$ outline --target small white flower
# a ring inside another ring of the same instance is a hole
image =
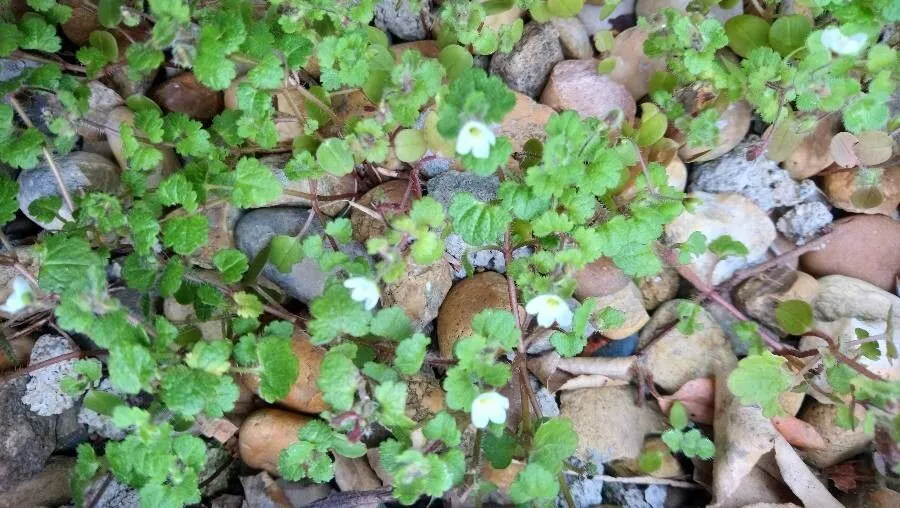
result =
[[[857,33],[850,36],[844,35],[839,28],[831,26],[825,29],[821,35],[821,41],[824,46],[830,50],[840,55],[854,55],[860,52],[867,42],[867,35],[864,33]]]
[[[572,325],[573,314],[565,300],[556,295],[550,294],[544,294],[532,298],[527,304],[525,309],[528,314],[537,315],[537,321],[539,325],[546,328],[551,326],[554,321],[562,328],[568,328]]]
[[[501,424],[505,423],[506,419],[506,413],[509,407],[509,400],[502,395],[496,392],[485,392],[476,397],[472,404],[471,415],[472,422],[475,427],[481,429],[486,428],[490,422]]]
[[[354,301],[363,302],[366,310],[370,310],[376,306],[379,300],[380,296],[379,290],[377,284],[371,280],[365,277],[352,277],[343,282],[343,286],[351,290],[351,297]]]
[[[25,278],[16,276],[12,282],[12,293],[8,296],[6,300],[0,307],[1,310],[10,314],[14,314],[28,306],[33,300],[31,287]]]
[[[491,147],[496,143],[496,138],[494,134],[487,125],[477,121],[468,121],[462,128],[457,138],[456,147],[456,151],[460,154],[466,154],[471,153],[475,158],[484,159],[488,157]]]

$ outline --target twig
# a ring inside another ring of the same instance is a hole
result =
[[[830,336],[822,332],[815,330],[804,332],[802,336],[812,336],[820,338],[827,342],[831,353],[842,363],[844,363],[864,376],[876,381],[885,381],[883,378],[872,372],[855,360],[850,358],[840,351],[836,340]]]
[[[108,472],[104,474],[104,479],[102,484],[100,488],[96,494],[92,498],[89,502],[85,503],[85,508],[94,508],[99,501],[103,496],[105,492],[111,483],[113,478],[111,474]]]
[[[72,64],[62,61],[58,61],[48,58],[30,53],[20,50],[15,50],[11,56],[15,59],[16,58],[49,64],[56,64],[61,66],[65,71],[76,72],[83,74],[87,74],[86,67]]]
[[[617,477],[605,475],[598,476],[605,482],[616,483],[625,483],[650,485],[654,484],[671,486],[680,488],[693,489],[704,489],[701,485],[690,482],[663,478],[659,478],[648,476],[624,477]]]
[[[334,493],[323,499],[314,502],[307,505],[310,508],[342,508],[371,505],[375,505],[381,503],[385,503],[393,499],[390,486],[368,491],[347,491]]]
[[[42,153],[50,168],[53,174],[62,197],[65,203],[73,214],[75,210],[74,203],[62,179],[62,177],[51,154],[47,148],[45,143],[42,143]],[[18,115],[28,128],[34,128],[34,125],[22,106],[13,94],[8,94],[7,99]]]
[[[834,238],[835,232],[831,230],[814,240],[783,253],[763,263],[747,268],[739,270],[727,281],[720,285],[719,288],[725,291],[730,291],[745,280],[753,276],[764,272],[773,267],[793,260],[808,252],[822,248],[826,243]]]

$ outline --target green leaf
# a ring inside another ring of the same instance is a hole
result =
[[[329,138],[320,144],[316,151],[316,162],[327,172],[336,176],[342,176],[348,174],[353,170],[354,164],[352,153],[346,141],[338,138]]]
[[[196,211],[198,207],[197,200],[198,196],[192,185],[183,173],[177,173],[170,176],[160,183],[156,191],[157,197],[161,204],[166,206],[179,205],[183,206],[187,212],[192,213]]]
[[[356,354],[356,346],[352,344],[343,344],[332,348],[324,355],[320,368],[320,375],[317,381],[317,385],[322,392],[324,401],[337,411],[348,411],[352,406],[357,390],[356,385],[359,379],[359,372],[352,359]]]
[[[241,251],[234,249],[224,249],[217,252],[213,259],[213,263],[222,275],[224,281],[228,283],[235,283],[239,281],[247,270],[249,265],[248,257]]]
[[[467,370],[459,367],[454,367],[449,369],[442,385],[446,393],[446,399],[447,407],[454,410],[464,410],[469,411],[474,400],[480,392],[473,382],[469,377]]]
[[[433,441],[440,441],[450,447],[455,447],[459,445],[461,441],[461,433],[457,426],[456,420],[447,412],[441,411],[430,420],[423,428],[423,433],[428,440]]]
[[[649,147],[662,139],[666,132],[668,125],[668,120],[665,114],[661,112],[657,106],[649,101],[641,104],[642,109],[640,126],[635,136],[635,142],[641,147]]]
[[[414,375],[420,370],[425,357],[426,349],[430,342],[430,338],[419,333],[413,336],[403,340],[398,344],[395,353],[394,365],[400,372],[406,375]]]
[[[255,67],[247,73],[247,78],[250,84],[259,89],[268,89],[268,90],[281,88],[284,83],[285,75],[278,57],[274,55],[268,55]]]
[[[453,228],[466,242],[474,246],[480,246],[498,243],[511,221],[510,215],[504,210],[494,205],[489,205],[479,201],[471,193],[458,193],[454,197],[449,209],[449,214],[452,220]]]
[[[690,301],[682,301],[678,303],[676,311],[679,320],[677,326],[678,331],[685,335],[692,335],[698,328],[697,319],[700,315],[702,308],[698,305]]]
[[[192,368],[206,371],[216,375],[222,375],[226,373],[231,365],[229,360],[232,352],[231,342],[226,340],[216,340],[212,341],[201,341],[196,343],[191,350],[185,357],[185,364]]]
[[[268,402],[272,403],[285,398],[299,375],[299,362],[292,349],[292,339],[287,337],[266,336],[257,342],[256,347],[260,368],[259,374],[260,378],[260,385],[259,392],[261,397]]]
[[[41,289],[51,292],[61,293],[67,291],[78,291],[93,292],[105,282],[105,259],[101,258],[98,252],[93,250],[88,242],[79,238],[68,237],[61,235],[55,235],[46,238],[39,250],[40,266],[38,278]]]
[[[555,500],[559,491],[559,484],[556,476],[541,465],[536,463],[529,463],[525,468],[518,473],[509,488],[509,496],[511,501],[516,504],[524,504],[534,500],[541,500],[545,501]]]
[[[728,44],[731,49],[740,56],[747,57],[751,51],[759,47],[767,45],[769,38],[769,24],[763,19],[757,16],[748,14],[742,14],[733,17],[726,21],[724,27],[728,37]]]
[[[732,238],[730,235],[721,235],[708,244],[708,248],[710,252],[721,258],[732,256],[746,256],[749,252],[746,246],[741,242]]]
[[[449,80],[453,80],[466,70],[472,67],[474,59],[470,52],[456,43],[443,47],[438,56],[438,60],[445,70]]]
[[[768,39],[769,45],[783,56],[785,56],[795,50],[804,46],[807,37],[812,30],[812,24],[806,16],[801,14],[795,14],[778,17],[773,23],[768,33]]]
[[[106,31],[92,31],[89,37],[90,47],[98,49],[107,62],[114,62],[118,60],[119,54],[118,44],[114,36],[110,33]]]
[[[238,161],[235,171],[235,181],[232,196],[232,201],[235,206],[242,208],[262,207],[270,203],[279,197],[282,191],[281,185],[271,170],[257,159],[250,157],[243,157]]]
[[[172,217],[165,221],[162,226],[163,240],[163,244],[167,247],[172,248],[177,254],[184,255],[189,255],[207,242],[208,236],[208,221],[206,217],[202,215],[189,215],[183,216]]]
[[[662,465],[664,456],[662,451],[658,450],[644,450],[638,458],[638,468],[641,472],[649,474],[659,470]]]
[[[676,401],[669,410],[669,420],[670,424],[674,429],[681,430],[688,426],[689,422],[688,415],[685,406],[680,401]]]
[[[293,265],[299,262],[303,259],[303,250],[300,241],[291,236],[283,235],[276,235],[270,240],[269,247],[269,261],[277,267],[280,272],[285,273],[291,272]]]
[[[20,48],[30,50],[36,50],[51,53],[55,53],[61,49],[61,41],[57,34],[56,28],[48,23],[42,16],[32,13],[25,13],[20,21],[18,26],[21,37],[18,44]]]
[[[243,291],[232,294],[232,297],[237,307],[235,311],[237,315],[243,318],[257,318],[263,313],[263,304],[256,295]]]
[[[351,221],[345,217],[340,217],[332,220],[327,223],[325,229],[325,233],[331,236],[340,243],[349,243],[352,237],[352,230]]]
[[[20,44],[22,35],[14,24],[8,23],[0,23],[0,57],[6,57],[12,54],[12,52],[16,50]]]
[[[809,329],[813,322],[813,309],[806,301],[793,299],[780,302],[775,309],[775,316],[778,323],[784,330],[793,335],[800,335]]]
[[[117,391],[128,394],[137,394],[148,385],[155,373],[157,367],[149,351],[142,346],[134,344],[124,344],[115,347],[110,351],[108,366],[111,384]]]
[[[396,156],[400,161],[410,163],[415,162],[422,158],[426,151],[426,142],[422,132],[414,129],[403,129],[398,132],[394,138],[394,148]]]
[[[780,395],[794,386],[794,379],[784,368],[786,361],[783,357],[777,356],[768,351],[764,351],[760,354],[747,357],[740,361],[737,368],[730,374],[727,380],[727,385],[730,391],[745,405],[757,404],[761,407],[765,416],[769,417],[779,414],[783,411],[779,402]]]
[[[408,417],[405,412],[407,396],[407,387],[406,383],[393,381],[385,381],[376,387],[374,391],[375,400],[379,403],[378,421],[389,428],[408,428],[414,426],[415,422]]]
[[[361,304],[352,300],[349,291],[341,285],[337,284],[327,287],[322,296],[314,300],[310,305],[310,312],[313,318],[307,326],[314,344],[325,344],[343,333],[356,337],[360,337],[369,333],[369,323],[372,318],[372,314],[364,309]]]
[[[486,458],[490,461],[493,468],[498,469],[504,469],[509,466],[513,458],[519,451],[520,447],[515,437],[505,432],[498,437],[492,433],[486,433],[482,439],[482,447]]]
[[[548,10],[552,15],[560,17],[571,17],[577,15],[581,10],[584,4],[584,0],[547,0],[546,5]]]
[[[377,336],[388,338],[394,340],[400,340],[409,337],[413,332],[412,324],[409,318],[402,308],[393,306],[379,310],[371,322],[371,333]]]
[[[99,0],[97,3],[97,18],[102,25],[108,28],[112,28],[119,24],[122,19],[121,6],[121,0]]]
[[[548,471],[552,473],[558,473],[563,470],[565,460],[575,453],[578,443],[578,437],[570,420],[561,418],[552,418],[542,424],[535,433],[529,457],[529,465],[535,463],[539,464]]]
[[[62,205],[62,199],[58,196],[45,196],[32,201],[28,206],[28,212],[39,221],[48,223],[55,220],[60,212]]]

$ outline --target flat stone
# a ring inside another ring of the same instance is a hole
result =
[[[900,203],[900,165],[882,169],[878,182],[877,188],[882,193],[883,201],[878,205],[871,208],[865,208],[855,205],[852,201],[852,197],[859,188],[857,184],[857,171],[842,171],[826,174],[823,178],[823,189],[829,200],[834,206],[853,213],[890,215],[895,214]]]
[[[274,207],[254,210],[244,215],[235,225],[235,242],[238,248],[252,260],[267,244],[277,234],[298,235],[303,228],[312,210],[289,207]],[[301,261],[293,265],[291,272],[282,274],[272,263],[267,263],[261,274],[269,279],[291,296],[305,303],[322,294],[328,274],[322,271],[315,260],[305,258]],[[365,249],[355,241],[340,247],[342,251],[352,256],[365,256]],[[308,233],[320,234],[324,228],[315,216],[310,221]]]
[[[859,215],[840,219],[834,223],[835,232],[824,248],[806,253],[800,259],[802,269],[814,276],[839,274],[864,280],[890,292],[897,286],[896,278],[900,272],[900,222],[881,215]]]
[[[430,265],[424,266],[416,264],[410,258],[407,262],[407,273],[397,281],[386,285],[382,293],[382,303],[385,307],[392,306],[399,306],[407,315],[417,329],[422,329],[437,317],[439,308],[450,290],[453,282],[452,269],[449,263],[443,258]]]
[[[482,272],[461,281],[452,288],[444,300],[437,318],[437,334],[439,349],[442,356],[451,358],[454,345],[461,339],[472,334],[471,321],[474,316],[484,309],[495,308],[508,309],[510,304],[506,277],[494,272]]]
[[[166,111],[182,113],[193,119],[204,121],[209,121],[224,109],[222,92],[213,90],[200,83],[192,72],[184,72],[167,80],[158,86],[151,92],[150,97]]]
[[[585,59],[592,58],[594,54],[594,49],[589,38],[586,28],[579,18],[575,17],[571,18],[552,18],[550,22],[557,31],[559,35],[559,39],[562,46],[564,56],[568,59]]]
[[[649,93],[649,81],[656,72],[666,70],[666,65],[664,59],[647,57],[643,50],[643,46],[649,35],[648,31],[638,27],[631,27],[616,36],[613,47],[608,56],[615,60],[615,65],[609,77],[624,86],[636,101]]]
[[[563,60],[564,56],[557,32],[550,23],[541,24],[532,22],[526,24],[522,38],[509,53],[498,52],[493,55],[490,66],[490,72],[500,76],[507,85],[514,90],[535,98],[539,96],[555,64]]]
[[[72,359],[58,362],[30,373],[25,395],[21,399],[35,413],[43,416],[58,415],[75,405],[75,398],[63,391],[60,385],[63,378],[74,374],[74,367],[76,359]],[[38,338],[31,353],[30,364],[36,364],[54,359],[61,356],[79,351],[78,347],[70,340],[61,336],[47,334]]]
[[[96,80],[93,80],[86,83],[90,90],[89,103],[89,107],[84,119],[87,122],[78,122],[76,129],[77,133],[83,137],[85,141],[96,141],[105,137],[104,127],[107,116],[112,109],[124,105],[124,99],[114,90]]]
[[[799,418],[812,426],[826,442],[826,447],[822,449],[812,449],[806,450],[806,460],[818,468],[826,468],[844,461],[864,451],[872,439],[863,429],[862,424],[851,430],[839,427],[835,422],[838,406],[831,404],[823,404],[816,402],[810,402],[800,413]],[[864,418],[864,410],[857,405],[857,418]]]
[[[0,498],[0,508],[20,508],[28,506],[59,506],[71,501],[71,490],[69,484],[69,480],[74,468],[76,460],[74,457],[56,456],[50,458],[43,470],[31,478],[16,485],[9,490],[5,490]]]
[[[383,0],[375,6],[375,25],[379,28],[390,32],[397,37],[404,40],[421,40],[427,38],[429,28],[431,24],[431,0],[419,0],[420,7],[416,9],[411,9],[409,0]]]
[[[620,110],[628,123],[634,119],[636,112],[636,104],[630,92],[623,86],[616,82],[608,76],[597,73],[595,60],[564,60],[554,66],[540,99],[541,103],[548,105],[558,111],[573,110],[584,118],[593,117],[603,120],[616,110]]]
[[[76,151],[63,156],[56,156],[54,160],[66,188],[73,197],[81,190],[93,190],[115,194],[119,187],[119,169],[112,161],[93,153]],[[54,231],[62,228],[64,222],[57,218],[48,222],[40,221],[28,211],[29,204],[40,198],[60,195],[58,186],[52,170],[42,158],[42,164],[32,169],[21,172],[18,178],[19,187],[18,200],[20,210],[30,219],[45,229]],[[72,211],[63,203],[58,214],[68,220],[72,220]]]
[[[750,127],[752,116],[749,104],[745,101],[732,102],[720,115],[716,123],[719,130],[718,143],[715,147],[704,146],[696,147],[685,145],[679,149],[679,157],[686,162],[702,162],[712,160],[729,152],[744,139]]]

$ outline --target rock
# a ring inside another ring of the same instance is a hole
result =
[[[92,190],[115,194],[119,187],[118,169],[114,163],[96,154],[76,151],[63,156],[55,156],[54,160],[65,186],[74,199],[79,190]],[[33,169],[21,172],[18,178],[19,188],[18,201],[21,211],[30,219],[45,229],[55,231],[62,228],[64,222],[57,218],[49,222],[40,221],[29,212],[28,207],[34,201],[40,198],[60,195],[55,177],[50,167],[44,162]],[[72,221],[71,210],[63,203],[58,214],[67,220]]]
[[[802,245],[816,238],[822,230],[832,222],[833,217],[827,205],[821,202],[817,201],[808,203],[802,203],[793,208],[780,217],[776,223],[777,230],[797,245]]]
[[[274,207],[254,210],[247,213],[237,223],[234,234],[237,247],[252,260],[268,243],[276,234],[297,235],[303,229],[312,211],[307,209],[288,207]],[[291,296],[305,303],[322,294],[328,274],[322,271],[315,260],[306,258],[293,265],[291,272],[282,274],[273,264],[268,263],[261,273]],[[365,254],[365,249],[354,241],[349,244],[341,246],[341,250],[352,256],[361,256]],[[308,229],[309,234],[319,234],[324,230],[317,218],[313,216]]]
[[[414,328],[421,330],[438,316],[438,310],[450,290],[453,282],[451,265],[442,257],[435,263],[425,266],[416,264],[412,259],[408,259],[406,274],[396,281],[385,286],[382,292],[382,305],[386,307],[395,306],[402,308],[412,321]]]
[[[365,491],[378,489],[382,487],[382,483],[364,458],[357,458],[353,459],[344,457],[335,453],[334,462],[334,470],[335,482],[342,491]]]
[[[857,426],[855,430],[849,430],[839,427],[835,422],[838,406],[818,403],[813,401],[806,405],[800,413],[799,418],[812,426],[826,442],[826,447],[822,449],[812,449],[806,450],[806,460],[817,468],[825,468],[837,464],[862,452],[866,449],[872,438],[866,434],[862,425]],[[857,406],[856,417],[862,419],[866,411],[861,407]]]
[[[622,85],[630,92],[633,98],[637,100],[647,95],[649,91],[649,81],[655,73],[666,70],[666,65],[664,60],[657,58],[649,58],[644,54],[643,46],[649,35],[647,30],[637,27],[631,27],[616,36],[609,58],[615,59],[615,66],[609,76],[613,80]]]
[[[367,192],[358,200],[359,204],[379,212],[388,220],[397,214],[408,186],[407,180],[391,180],[375,187]],[[362,244],[371,238],[383,236],[387,230],[387,226],[381,221],[353,207],[350,212],[350,217],[354,239]]]
[[[567,59],[591,59],[594,55],[594,49],[584,25],[576,16],[572,18],[553,18],[549,21],[553,28],[557,31],[564,56]]]
[[[510,53],[496,52],[491,59],[490,70],[491,74],[499,75],[508,86],[514,90],[535,98],[539,96],[547,81],[553,66],[564,59],[563,51],[556,31],[552,25],[533,22],[526,24],[523,35]]]
[[[814,321],[811,328],[827,334],[836,339],[845,354],[856,359],[870,370],[890,380],[900,380],[900,363],[884,358],[872,360],[860,355],[858,348],[847,344],[858,338],[855,331],[858,328],[865,330],[872,337],[889,334],[881,339],[881,351],[887,351],[884,342],[888,340],[892,341],[896,347],[900,347],[900,298],[869,283],[841,275],[832,275],[818,279],[818,292],[814,304]],[[822,339],[812,336],[804,336],[800,342],[800,349],[808,349],[826,345]],[[818,386],[823,391],[829,393],[830,389],[820,375]]]
[[[702,279],[716,285],[726,280],[736,271],[751,264],[763,261],[770,245],[775,239],[776,234],[774,225],[765,212],[758,206],[746,197],[732,193],[711,194],[704,192],[691,193],[700,202],[692,213],[686,211],[666,226],[664,236],[668,245],[685,242],[694,231],[702,232],[710,242],[723,235],[729,235],[735,240],[740,241],[749,249],[746,257],[730,256],[721,260],[709,252],[694,258],[691,264],[694,270]]]
[[[525,143],[530,139],[544,140],[546,136],[545,125],[555,111],[548,106],[537,102],[527,95],[516,92],[516,103],[512,111],[505,116],[497,131],[497,136],[507,136],[512,143],[514,152],[520,152],[524,150]]]
[[[107,483],[106,478],[110,478],[105,476],[98,476],[85,491],[85,499],[94,499],[94,508],[141,508],[140,496],[138,491],[120,482],[112,475],[111,480]]]
[[[265,470],[255,475],[251,476],[241,476],[240,480],[244,498],[243,506],[255,508],[291,508],[292,505],[290,500],[275,480]]]
[[[283,192],[276,200],[268,204],[267,207],[280,206],[295,206],[312,207],[312,201],[306,197],[290,194],[295,193],[310,195],[313,191],[308,179],[290,180],[285,173],[285,168],[291,156],[291,154],[267,155],[259,159],[261,163],[270,168],[282,186]],[[330,174],[320,177],[316,182],[317,193],[320,197],[320,208],[323,213],[329,216],[335,216],[346,208],[346,202],[338,199],[328,200],[327,196],[347,195],[348,200],[359,190],[355,176],[351,173],[342,177],[338,177]]]
[[[114,90],[95,80],[86,83],[90,90],[90,95],[88,101],[89,108],[83,120],[77,123],[76,132],[86,141],[96,141],[101,139],[105,136],[104,127],[108,114],[112,109],[124,105],[124,99]]]
[[[280,405],[293,410],[305,413],[320,413],[328,408],[316,383],[325,353],[323,348],[311,344],[307,335],[302,331],[296,330],[292,342],[292,349],[300,364],[299,374],[288,395],[276,403]],[[258,393],[259,387],[259,378],[255,375],[247,375],[242,377],[243,383],[251,390]]]
[[[307,506],[318,500],[326,498],[335,491],[329,484],[318,484],[306,482],[289,482],[283,479],[278,479],[276,482],[290,502],[292,507],[302,507]]]
[[[33,339],[27,336],[20,336],[8,341],[12,352],[12,357],[8,356],[9,352],[5,349],[0,349],[0,372],[2,372],[18,366],[28,366],[30,355],[35,343]]]
[[[112,68],[109,74],[106,78],[102,78],[103,82],[112,88],[122,96],[126,98],[135,95],[145,95],[155,81],[160,69],[154,69],[145,76],[135,81],[129,77],[126,66],[117,66]],[[122,47],[120,44],[120,52]]]
[[[407,416],[417,422],[424,422],[431,419],[438,413],[446,409],[445,402],[445,395],[439,381],[432,377],[421,374],[416,374],[408,379],[408,390],[407,403],[405,412]]]
[[[134,125],[134,115],[126,106],[120,106],[110,111],[105,124],[105,132],[110,147],[120,168],[128,168],[128,162],[124,152],[123,145],[120,134],[120,128],[123,123]],[[170,146],[155,146],[162,154],[162,161],[150,173],[148,177],[148,188],[154,188],[167,176],[178,170],[180,166],[177,156]]]
[[[471,321],[474,316],[482,310],[492,308],[509,309],[510,303],[506,278],[494,272],[482,272],[465,279],[453,286],[441,306],[437,321],[437,333],[439,349],[442,356],[452,358],[453,348],[458,340],[472,334]]]
[[[571,463],[579,467],[583,467],[587,466],[588,462],[592,463],[596,469],[596,473],[592,476],[584,476],[564,475],[568,484],[576,507],[601,506],[603,502],[603,491],[604,481],[603,479],[604,467],[599,457],[591,457],[590,461],[583,461],[575,457],[570,459]]]
[[[72,7],[72,11],[68,20],[62,24],[62,30],[66,37],[78,46],[84,46],[88,44],[91,31],[105,30],[98,20],[96,10],[96,3],[79,0],[63,0],[59,3]],[[142,20],[133,28],[119,22],[117,30],[108,30],[117,40],[120,56],[124,55],[127,48],[133,41],[142,41],[148,38],[151,28],[146,21]]]
[[[167,112],[180,112],[193,119],[204,121],[209,121],[223,110],[223,92],[215,91],[200,83],[192,72],[184,72],[166,80],[151,91],[149,96]]]
[[[602,332],[603,336],[615,340],[624,339],[641,329],[650,318],[643,305],[640,292],[632,280],[628,277],[608,258],[602,258],[589,264],[583,269],[575,274],[576,287],[575,292],[575,297],[580,300],[592,297],[597,300],[597,308],[613,307],[623,313],[625,320],[621,326],[614,328],[605,328]]]
[[[459,193],[468,192],[480,201],[487,202],[495,198],[499,187],[499,180],[496,176],[482,177],[469,172],[449,171],[430,179],[427,183],[428,195],[434,198],[446,208],[450,206],[454,195]]]
[[[646,472],[641,470],[636,459],[630,459],[625,461],[624,465],[633,475],[641,475],[646,474],[653,477],[660,478],[675,478],[680,477],[685,474],[679,462],[673,455],[667,445],[659,437],[653,436],[645,440],[642,453],[660,453],[662,457],[662,462],[660,467],[654,471]]]
[[[514,5],[500,12],[486,16],[483,21],[483,25],[494,30],[499,30],[502,28],[515,22],[522,17],[525,11],[521,8],[515,5]]]
[[[600,357],[625,357],[633,355],[637,348],[639,335],[636,333],[620,340],[611,340],[605,345],[593,352],[591,356]]]
[[[754,144],[759,142],[759,138],[752,135],[728,153],[714,160],[694,165],[688,190],[693,192],[700,191],[715,193],[722,192],[734,192],[747,197],[766,211],[779,207],[789,207],[815,200],[818,190],[812,180],[805,180],[799,183],[792,179],[787,171],[779,167],[777,163],[770,160],[763,156],[751,161],[747,159],[747,152]]]
[[[10,490],[5,490],[0,498],[0,508],[19,508],[29,506],[57,506],[65,504],[71,500],[71,491],[69,485],[69,479],[73,471],[76,462],[75,457],[55,456],[50,458],[45,467],[33,477],[14,486]]]
[[[596,60],[564,60],[554,66],[540,99],[541,103],[548,105],[558,111],[573,110],[584,118],[593,117],[603,120],[615,110],[621,110],[626,122],[632,122],[636,113],[636,105],[632,96],[626,88],[613,80],[609,76],[596,73]]]
[[[749,104],[743,100],[731,104],[720,114],[716,125],[719,129],[718,144],[714,147],[700,147],[682,146],[679,150],[679,157],[686,162],[702,162],[712,160],[729,152],[743,140],[749,129],[752,116]]]
[[[783,163],[784,167],[794,179],[800,180],[814,176],[829,166],[834,162],[830,149],[830,143],[833,136],[837,133],[840,120],[837,115],[827,115],[809,135],[804,138]]]
[[[636,18],[634,12],[635,4],[635,0],[622,0],[608,16],[601,18],[601,14],[604,8],[602,1],[595,3],[589,0],[584,5],[578,15],[578,17],[585,26],[588,34],[592,36],[599,31],[612,29],[619,30],[623,30],[634,25]]]
[[[682,334],[675,326],[667,331],[644,351],[643,367],[653,376],[653,381],[667,392],[674,392],[689,380],[713,375],[719,369],[731,370],[738,362],[723,331],[713,317],[706,310],[700,309],[696,318],[697,328],[691,335]],[[643,348],[669,324],[678,319],[677,305],[688,300],[672,300],[660,306],[640,334],[639,348]]]
[[[420,40],[426,38],[431,24],[431,0],[422,0],[417,3],[421,6],[415,9],[411,8],[409,0],[383,0],[375,6],[375,26],[385,31],[389,31],[398,38],[405,40]]]
[[[3,436],[0,440],[0,492],[6,492],[15,485],[44,469],[47,460],[56,448],[69,444],[70,430],[75,422],[75,411],[68,411],[58,416],[42,416],[33,412],[20,400],[25,395],[28,379],[24,376],[0,382],[0,429],[3,429]]]
[[[650,311],[656,308],[661,304],[675,297],[677,293],[680,281],[677,271],[671,268],[665,267],[658,274],[641,278],[637,280],[637,285],[641,295],[643,305],[646,310]]]
[[[420,52],[424,58],[437,58],[441,48],[436,40],[422,40],[396,44],[391,45],[390,48],[398,62],[403,53],[408,50],[415,50]]]
[[[500,469],[496,469],[491,466],[490,461],[485,461],[481,470],[481,477],[485,480],[498,487],[498,493],[502,495],[502,500],[498,499],[498,501],[506,501],[508,505],[508,501],[509,488],[515,479],[516,475],[524,468],[525,464],[523,462],[514,459],[506,468]]]
[[[297,433],[300,428],[310,421],[309,417],[273,408],[265,408],[256,411],[249,416],[242,425],[239,432],[239,451],[241,460],[251,468],[262,469],[272,474],[278,474],[278,459],[282,450],[298,440]]]
[[[838,274],[860,279],[889,291],[895,288],[896,278],[900,272],[900,222],[880,215],[846,217],[835,222],[832,238],[822,249],[805,253],[800,259],[802,269],[814,276]]]
[[[816,298],[819,286],[815,278],[805,273],[796,271],[780,265],[776,266],[743,282],[735,291],[735,302],[741,308],[751,317],[785,336],[787,332],[782,329],[775,317],[775,310],[780,303],[789,300],[802,300],[812,304]]]
[[[164,298],[163,305],[163,313],[166,318],[174,324],[183,325],[190,324],[201,332],[202,339],[211,340],[221,339],[225,334],[223,327],[224,323],[223,319],[214,319],[206,321],[199,321],[192,304],[181,305],[174,297]]]
[[[199,479],[201,487],[201,494],[203,498],[211,498],[221,492],[225,491],[229,485],[238,475],[240,463],[232,459],[231,453],[225,447],[214,444],[207,447],[205,464],[199,475]]]
[[[213,258],[220,250],[235,248],[234,231],[235,226],[243,211],[235,206],[228,200],[216,205],[204,207],[201,212],[207,219],[209,225],[207,242],[193,253],[191,258],[194,263],[206,269],[214,269]]]
[[[685,12],[691,0],[637,0],[635,12],[637,16],[644,16],[649,17],[659,12],[665,8],[672,8],[680,11]],[[717,19],[723,23],[732,17],[743,13],[743,5],[739,2],[730,8],[724,9],[715,4],[709,11],[708,16]]]
[[[63,391],[60,385],[63,378],[74,374],[74,367],[76,359],[71,359],[57,362],[35,371],[30,374],[25,393],[21,400],[35,413],[44,416],[58,415],[73,407],[76,399]],[[29,364],[35,364],[80,351],[78,347],[70,340],[61,336],[46,334],[38,338],[31,353]]]
[[[834,206],[843,210],[854,213],[892,215],[900,204],[900,165],[882,169],[877,189],[881,191],[883,199],[879,205],[871,208],[863,208],[853,204],[852,199],[853,194],[859,189],[857,176],[859,171],[839,171],[826,174],[823,179],[823,191]]]
[[[665,170],[667,177],[666,185],[680,191],[684,191],[687,181],[687,169],[685,164],[679,159],[677,155],[673,155],[672,159],[667,162],[650,159],[650,161],[665,164]],[[637,178],[643,174],[642,168],[638,165],[629,168],[629,179],[616,194],[614,198],[618,205],[625,205],[637,195],[638,191],[636,184]]]
[[[661,433],[666,427],[664,417],[646,402],[639,407],[635,404],[635,390],[629,386],[609,386],[600,388],[591,388],[563,391],[561,395],[561,417],[571,419],[575,430],[579,437],[577,454],[582,457],[587,456],[592,450],[600,455],[603,462],[621,459],[637,458],[640,454],[646,434]],[[602,425],[598,424],[598,415],[610,415],[605,418]]]

